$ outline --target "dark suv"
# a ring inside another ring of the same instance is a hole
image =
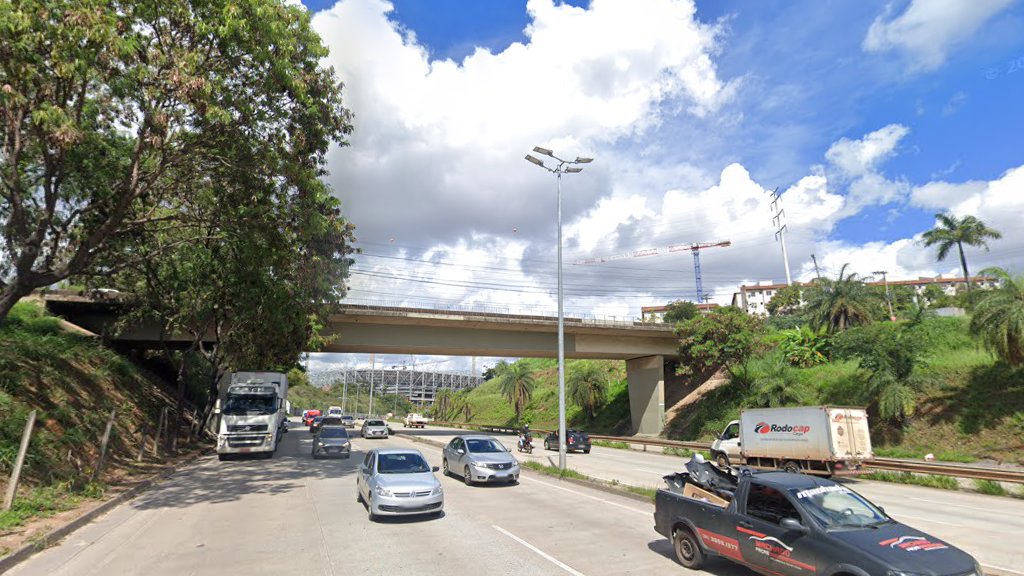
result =
[[[590,453],[591,447],[591,442],[589,436],[586,432],[579,431],[572,429],[567,429],[567,435],[566,448],[567,452],[578,451],[585,453]],[[557,431],[553,431],[544,439],[544,447],[548,450],[558,450],[559,446],[559,437]]]

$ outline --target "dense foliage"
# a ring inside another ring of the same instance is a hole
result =
[[[717,308],[707,315],[699,315],[677,325],[676,333],[679,338],[680,370],[685,373],[709,375],[722,367],[733,373],[736,368],[743,365],[750,356],[761,347],[764,329],[761,321],[758,317],[749,315],[734,307]]]
[[[342,144],[351,127],[349,112],[341,105],[341,86],[330,69],[320,66],[326,50],[311,26],[307,10],[275,0],[170,0],[159,2],[84,0],[26,0],[0,3],[0,27],[5,33],[0,55],[0,199],[0,223],[5,241],[0,251],[0,321],[18,299],[34,290],[71,277],[104,277],[125,267],[160,258],[208,238],[223,240],[223,251],[203,246],[214,264],[231,257],[252,260],[253,242],[263,242],[268,222],[282,235],[280,247],[309,246],[332,234],[323,231],[338,215],[319,179],[330,144]],[[270,307],[284,300],[277,295],[258,304]],[[280,271],[269,265],[264,276],[279,277]],[[174,294],[175,286],[166,286],[165,298]],[[224,228],[224,220],[233,220],[233,230]]]
[[[848,264],[844,264],[840,270],[836,279],[820,278],[806,291],[806,309],[811,327],[817,330],[823,329],[831,333],[845,330],[853,326],[868,324],[877,316],[881,305],[878,294],[870,289],[859,277],[856,273],[847,273]]]
[[[593,419],[597,411],[602,407],[606,400],[609,376],[607,370],[597,362],[591,361],[581,361],[573,364],[567,371],[566,384],[568,395],[576,405],[583,409],[589,418]]]
[[[1012,367],[1024,366],[1024,276],[1013,277],[1002,269],[986,269],[984,274],[998,278],[1001,282],[997,289],[983,292],[976,306],[971,323],[971,332],[981,336],[988,347]]]
[[[698,308],[693,302],[685,301],[675,301],[668,304],[667,309],[663,318],[663,322],[674,325],[682,321],[688,320],[696,316],[699,312]]]

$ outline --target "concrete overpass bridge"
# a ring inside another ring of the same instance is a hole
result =
[[[321,352],[514,357],[557,357],[557,317],[356,305],[346,305],[325,324],[324,335],[333,339]],[[624,321],[612,321],[565,318],[565,357],[572,359],[613,359],[626,361],[633,433],[659,434],[664,424],[666,379],[673,381],[672,361],[677,360],[678,341],[669,325]],[[114,333],[113,326],[119,316],[120,298],[113,294],[53,292],[43,296],[50,312],[122,345],[146,347],[159,345],[159,327],[154,323],[142,323]],[[190,339],[179,334],[168,339],[183,344]]]

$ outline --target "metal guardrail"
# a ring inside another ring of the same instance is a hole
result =
[[[876,457],[866,465],[871,469],[948,476],[971,479],[986,480],[1024,484],[1024,471],[1003,469],[998,468],[929,462],[921,462],[908,460]],[[710,444],[703,442],[679,441],[655,438],[620,437],[603,435],[589,434],[591,440],[602,440],[647,446],[683,448],[691,450],[709,450]],[[518,434],[520,429],[505,426],[471,425],[463,423],[441,422],[433,422],[433,424],[451,427],[473,429],[488,432]],[[546,435],[550,430],[534,429],[533,432]]]

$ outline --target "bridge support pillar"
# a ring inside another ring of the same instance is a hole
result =
[[[628,387],[633,434],[659,435],[662,431],[665,409],[664,379],[665,361],[663,356],[657,355],[631,359],[626,361]]]

